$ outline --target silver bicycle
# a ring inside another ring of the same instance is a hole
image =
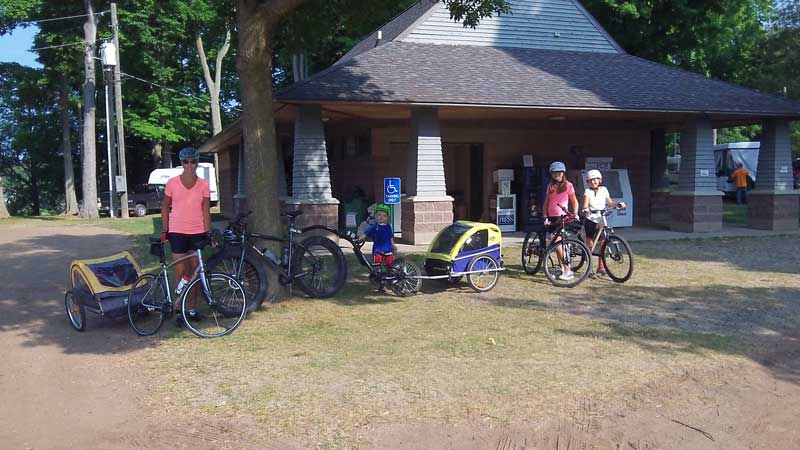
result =
[[[165,262],[164,243],[158,238],[150,238],[150,252],[160,258],[161,268],[157,274],[143,274],[134,283],[129,292],[127,301],[128,317],[133,330],[141,336],[153,335],[160,329],[166,319],[174,315],[174,305],[168,271],[173,266],[179,262],[191,258],[197,258],[198,263],[197,269],[180,293],[180,313],[187,328],[198,336],[207,338],[224,336],[233,332],[240,324],[246,314],[246,294],[239,282],[228,274],[213,272],[207,274],[200,249],[169,264]],[[197,314],[191,315],[187,312],[192,308]],[[191,305],[193,299],[195,304]]]

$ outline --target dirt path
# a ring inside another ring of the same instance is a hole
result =
[[[231,436],[243,437],[236,427],[228,426],[224,417],[218,420],[196,417],[167,418],[167,414],[150,407],[146,383],[153,380],[134,363],[143,341],[134,336],[128,327],[90,314],[86,333],[77,333],[67,323],[63,302],[70,260],[104,256],[126,249],[130,243],[125,235],[105,229],[86,226],[37,226],[12,225],[3,227],[0,237],[0,318],[0,346],[3,356],[0,365],[0,449],[107,449],[228,448],[219,442],[232,441]],[[210,429],[212,433],[206,437],[204,430]],[[258,442],[252,437],[243,442]]]
[[[43,226],[7,225],[0,229],[0,304],[0,346],[3,355],[0,364],[0,449],[143,449],[308,448],[302,445],[265,439],[258,424],[246,417],[223,417],[189,413],[171,399],[151,398],[146,383],[164,381],[136,365],[142,345],[153,342],[136,338],[126,325],[91,316],[86,333],[76,333],[67,323],[62,300],[71,259],[104,256],[129,247],[127,236],[101,228],[82,226]],[[762,357],[723,367],[711,367],[700,373],[677,373],[667,379],[655,379],[635,391],[620,392],[612,401],[601,404],[590,398],[576,398],[563,408],[565,415],[545,422],[507,428],[487,426],[481,417],[466,417],[458,426],[397,424],[364,430],[360,440],[366,448],[385,449],[571,449],[778,449],[795,450],[800,448],[800,416],[797,406],[800,396],[800,337],[785,337]]]

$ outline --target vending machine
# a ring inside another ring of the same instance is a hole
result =
[[[531,166],[522,167],[521,186],[521,190],[519,198],[520,211],[519,212],[519,218],[522,229],[527,232],[534,231],[542,231],[544,227],[543,205],[548,179],[548,168],[538,168]]]
[[[625,202],[628,207],[624,210],[615,210],[613,215],[607,218],[609,225],[616,227],[628,227],[633,225],[634,200],[627,169],[600,169],[603,177],[602,185],[606,187],[612,199],[617,202]],[[581,171],[581,183],[580,195],[589,187],[585,179],[587,170]],[[582,201],[582,198],[578,200]]]
[[[513,169],[500,169],[493,172],[493,181],[497,183],[498,187],[498,193],[496,197],[496,223],[502,232],[515,232],[517,229],[517,220],[516,195],[511,192],[511,183],[514,179],[514,173]]]

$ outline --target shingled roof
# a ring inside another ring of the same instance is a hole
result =
[[[800,104],[682,70],[669,67],[626,54],[575,0],[511,0],[513,22],[507,15],[484,20],[474,31],[453,23],[441,2],[422,0],[381,28],[383,40],[377,41],[377,31],[368,36],[333,66],[309,78],[276,92],[276,100],[283,102],[338,102],[494,106],[642,111],[656,111],[800,116]]]

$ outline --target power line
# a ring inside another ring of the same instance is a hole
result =
[[[88,42],[87,41],[81,40],[82,41],[72,43],[56,45],[40,47],[34,48],[27,51],[32,52],[38,50],[67,47],[69,46],[84,45]],[[96,42],[100,40],[99,38],[98,40],[94,42]]]
[[[54,21],[60,20],[64,20],[89,16],[89,14],[85,14],[81,15],[67,16],[53,18],[34,20],[17,22],[9,26],[14,27],[25,24],[35,24]],[[110,11],[102,11],[90,15],[100,16],[108,13]]]
[[[165,86],[159,84],[151,81],[140,78],[123,72],[121,72],[121,75],[162,89],[173,92],[179,95],[201,101],[205,104],[208,100],[194,95],[184,93],[172,88]],[[241,112],[241,109],[234,107],[230,108],[232,109]]]

